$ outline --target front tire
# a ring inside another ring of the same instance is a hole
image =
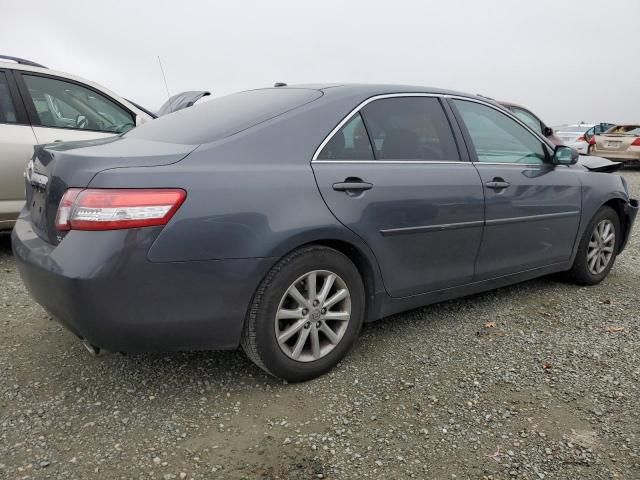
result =
[[[615,210],[607,206],[603,206],[595,214],[584,233],[579,246],[573,266],[569,273],[570,278],[576,283],[583,285],[594,285],[599,283],[606,277],[613,266],[617,255],[620,232],[620,220]]]
[[[293,252],[282,259],[272,268],[258,288],[246,318],[241,344],[243,349],[250,359],[269,374],[293,382],[304,381],[320,376],[334,367],[346,354],[359,334],[364,316],[365,306],[364,286],[358,270],[346,256],[336,250],[321,246],[308,246]]]

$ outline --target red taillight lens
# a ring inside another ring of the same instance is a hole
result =
[[[632,143],[631,145],[634,146],[640,146],[640,137],[637,137]]]
[[[56,228],[60,231],[65,231],[70,230],[69,222],[71,214],[72,208],[78,195],[83,189],[71,188],[65,192],[59,204],[55,222]]]
[[[595,137],[596,136],[592,136],[592,138],[591,136],[588,142],[589,145],[594,145],[596,144]]]
[[[60,202],[56,218],[56,228],[61,231],[68,230],[110,230],[165,225],[184,201],[187,193],[181,189],[70,189],[65,192]]]
[[[587,140],[585,138],[584,135],[581,136],[576,139],[576,142],[582,142]]]

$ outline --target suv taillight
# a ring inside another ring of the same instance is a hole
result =
[[[632,143],[631,145],[634,146],[640,146],[640,137],[637,137]]]
[[[72,230],[108,230],[134,228],[165,225],[171,218],[184,201],[187,193],[181,189],[82,189],[72,188],[67,190],[60,201],[56,217],[56,228],[61,231]]]

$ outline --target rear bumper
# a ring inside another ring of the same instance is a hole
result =
[[[640,208],[640,202],[636,199],[630,199],[630,201],[624,205],[624,210],[626,221],[625,235],[618,251],[622,252],[625,248],[629,240],[631,233],[632,228],[634,224],[636,217]]]
[[[14,254],[21,277],[33,298],[61,323],[78,336],[103,349],[112,351],[133,352],[179,350],[231,349],[238,347],[247,309],[257,286],[272,264],[272,259],[240,259],[234,260],[154,263],[147,260],[146,253],[159,232],[159,228],[150,228],[101,232],[71,231],[57,247],[44,242],[33,232],[27,219],[20,217],[11,235]]]
[[[600,156],[610,160],[623,162],[628,163],[636,162],[640,162],[640,152],[614,151],[605,150],[594,148],[590,154],[596,156]]]

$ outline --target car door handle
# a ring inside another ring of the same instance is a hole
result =
[[[484,183],[487,188],[495,189],[497,190],[506,188],[510,186],[509,182],[504,181],[504,179],[497,177],[499,178],[495,178],[491,181]]]
[[[359,180],[360,181],[349,181],[334,183],[332,186],[334,190],[347,192],[352,191],[363,191],[370,190],[373,186],[373,184]]]

